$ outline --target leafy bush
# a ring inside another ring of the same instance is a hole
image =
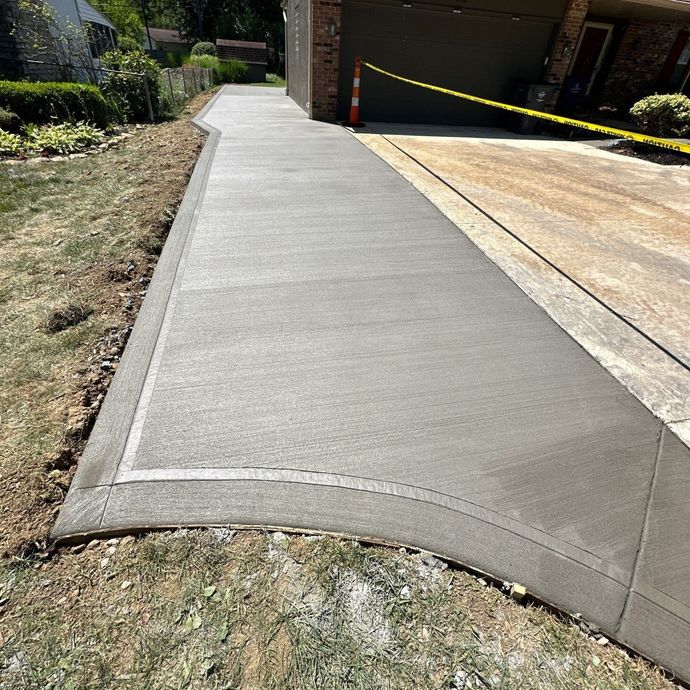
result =
[[[653,136],[684,136],[690,133],[690,98],[681,94],[669,94],[663,95],[655,94],[642,99],[633,105],[629,113],[644,132]]]
[[[235,59],[229,60],[220,60],[217,72],[219,81],[223,83],[243,83],[247,81],[248,66],[245,62]]]
[[[220,61],[216,56],[206,55],[191,55],[186,63],[192,66],[203,68],[210,68],[217,72],[218,70]]]
[[[26,82],[0,81],[0,107],[15,113],[22,122],[41,124],[57,121],[88,121],[103,128],[109,124],[109,114],[108,105],[97,87],[83,84],[64,82],[40,82],[36,83]]]
[[[205,55],[216,56],[216,48],[214,44],[209,42],[199,42],[192,47],[191,54],[195,56],[200,55]]]
[[[138,41],[134,38],[130,36],[124,36],[120,35],[117,40],[118,48],[120,51],[128,53],[131,52],[141,52],[141,47]]]
[[[17,115],[10,111],[0,107],[0,128],[8,132],[13,132],[15,133],[19,131],[20,121]]]
[[[158,116],[160,112],[160,96],[161,92],[160,79],[161,70],[157,62],[140,51],[128,53],[117,50],[105,53],[100,58],[103,65],[107,68],[118,71],[108,73],[100,85],[101,90],[110,103],[113,110],[119,119],[129,122],[144,121],[149,119],[146,91],[143,80],[146,79],[154,115]],[[123,74],[128,71],[133,74]]]
[[[171,51],[165,52],[165,60],[168,67],[174,68],[181,67],[183,64],[186,56],[181,53]]]
[[[8,132],[0,128],[0,155],[15,155],[21,150],[21,141],[19,136]]]
[[[41,127],[29,125],[26,130],[26,136],[25,143],[28,150],[65,154],[74,152],[86,147],[101,143],[105,136],[103,131],[82,122],[75,124],[65,123],[57,125],[50,125]]]

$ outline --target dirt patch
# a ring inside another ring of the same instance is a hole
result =
[[[667,151],[658,147],[651,146],[630,141],[621,141],[613,144],[605,149],[615,153],[626,156],[640,159],[662,165],[677,166],[684,166],[690,164],[690,155],[681,152]]]
[[[0,269],[0,322],[3,332],[0,360],[0,518],[4,524],[0,536],[0,554],[23,557],[47,547],[47,538],[120,358],[205,137],[189,121],[212,95],[208,93],[196,97],[178,120],[136,129],[133,135],[100,155],[41,163],[0,165],[1,182],[11,193],[0,202],[0,243],[2,250]]]

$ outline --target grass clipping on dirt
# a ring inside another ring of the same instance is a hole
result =
[[[427,556],[335,539],[221,530],[183,531],[104,541],[50,552],[46,541],[148,285],[151,274],[203,141],[188,119],[208,97],[198,97],[179,120],[141,129],[119,146],[101,154],[73,160],[0,165],[0,605],[0,688],[235,688],[239,689],[520,688],[617,688],[627,690],[672,688],[672,684],[650,665],[589,637],[572,621],[560,621],[543,609],[517,604],[486,583]]]
[[[673,685],[646,664],[610,644],[603,646],[585,635],[577,625],[559,621],[543,609],[514,603],[497,589],[430,556],[333,538],[210,529],[172,532],[98,542],[64,551],[39,567],[16,568],[4,577],[0,597],[6,607],[0,625],[0,685],[10,688],[231,688],[240,690],[305,689],[323,690],[401,688],[417,689],[468,688],[613,689],[669,688]]]

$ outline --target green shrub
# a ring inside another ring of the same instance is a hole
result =
[[[21,141],[19,136],[8,132],[0,128],[0,155],[15,155],[21,150]]]
[[[220,61],[216,56],[206,55],[191,55],[186,63],[192,66],[204,68],[210,68],[217,72],[218,70]]]
[[[216,56],[216,48],[214,44],[209,42],[199,42],[192,47],[191,54],[195,56],[200,55],[205,55]]]
[[[181,53],[170,51],[165,53],[165,57],[166,65],[171,68],[176,68],[182,66],[185,60],[186,56]]]
[[[106,53],[101,56],[101,61],[104,66],[115,71],[107,73],[100,85],[101,90],[110,103],[114,113],[121,120],[128,122],[145,121],[149,119],[149,115],[145,89],[143,80],[146,79],[154,115],[158,116],[160,112],[160,96],[161,92],[160,81],[161,70],[157,62],[140,51],[127,53],[117,50]],[[125,74],[121,72],[129,72],[134,74]]]
[[[223,83],[245,83],[247,80],[248,67],[246,63],[240,60],[233,59],[229,60],[220,60],[217,72],[219,81]]]
[[[690,133],[690,98],[681,94],[655,94],[642,99],[633,105],[629,113],[644,132],[653,136],[684,136]]]
[[[18,133],[20,126],[20,120],[16,114],[10,111],[0,107],[0,128],[8,132]]]
[[[104,128],[109,122],[109,112],[107,104],[97,87],[84,84],[61,82],[24,82],[0,81],[0,107],[15,113],[22,122],[41,124],[57,121],[87,121]]]
[[[105,136],[103,131],[82,122],[76,124],[66,123],[41,127],[29,125],[26,129],[25,145],[27,150],[66,154],[75,152],[86,147],[101,143]]]
[[[118,35],[117,45],[118,49],[124,52],[141,52],[141,47],[138,41],[134,38],[130,36],[126,36]]]

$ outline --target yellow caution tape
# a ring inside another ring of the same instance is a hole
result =
[[[690,145],[600,125],[593,124],[578,120],[507,104],[440,87],[409,79],[382,69],[363,60],[362,64],[371,69],[384,75],[406,83],[467,100],[495,107],[512,112],[527,115],[544,120],[555,122],[596,132],[660,147],[669,150],[690,153]]]

